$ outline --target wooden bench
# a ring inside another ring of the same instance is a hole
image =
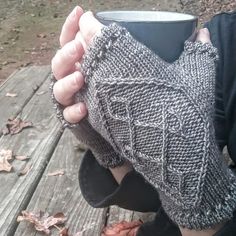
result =
[[[52,214],[59,212],[63,212],[67,217],[66,226],[69,228],[72,235],[79,231],[83,231],[83,236],[99,236],[103,227],[108,224],[125,220],[129,221],[139,219],[146,221],[154,216],[151,214],[143,214],[122,209],[114,206],[109,208],[101,209],[95,209],[89,206],[82,197],[78,182],[78,171],[83,153],[83,150],[79,149],[78,142],[68,130],[63,131],[54,114],[50,98],[49,89],[49,84],[50,66],[31,67],[24,68],[12,74],[0,88],[0,130],[4,127],[8,118],[12,118],[19,117],[24,120],[33,122],[33,127],[24,130],[18,134],[14,135],[0,135],[0,150],[5,149],[11,149],[15,155],[25,155],[29,157],[28,161],[13,160],[14,170],[9,173],[4,172],[0,172],[0,236],[39,236],[43,233],[38,233],[30,223],[22,222],[18,224],[16,220],[17,216],[24,210],[34,212],[43,211]],[[23,168],[26,164],[31,166],[30,171],[25,175],[19,176],[18,171]],[[47,174],[58,170],[64,170],[64,175],[60,176],[49,176]],[[17,97],[9,97],[5,95],[8,93],[16,93]],[[52,231],[52,235],[59,235],[56,229]]]

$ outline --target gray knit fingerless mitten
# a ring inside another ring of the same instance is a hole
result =
[[[57,114],[57,116],[61,122],[64,128],[70,128],[72,132],[80,142],[86,145],[91,150],[98,161],[100,165],[104,166],[106,168],[110,167],[113,168],[119,166],[123,164],[125,160],[124,159],[121,155],[116,153],[112,147],[99,133],[95,131],[89,122],[85,119],[84,119],[77,124],[72,124],[66,121],[63,116],[63,106],[60,105],[56,100],[53,93],[53,87],[56,81],[56,80],[52,74],[51,79],[51,87],[50,85],[52,100],[53,101]]]
[[[236,179],[234,175],[227,167],[218,148],[215,137],[213,122],[214,109],[215,63],[217,56],[216,49],[209,44],[186,42],[184,51],[179,60],[172,64],[166,63],[144,46],[135,40],[131,36],[125,29],[114,24],[104,28],[101,35],[96,38],[85,56],[82,68],[86,81],[85,87],[78,95],[79,100],[84,100],[87,105],[89,113],[87,120],[93,130],[100,134],[112,147],[119,154],[132,162],[134,168],[144,176],[159,191],[163,206],[170,217],[179,225],[192,229],[200,229],[210,227],[218,223],[231,218],[236,206]],[[107,166],[115,162],[104,158]]]

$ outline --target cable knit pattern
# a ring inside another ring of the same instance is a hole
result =
[[[213,125],[214,103],[215,62],[217,58],[217,50],[209,44],[186,42],[184,51],[180,58],[172,64],[166,63],[144,46],[138,42],[124,29],[115,24],[104,28],[101,35],[95,39],[84,58],[82,69],[86,79],[85,87],[78,95],[78,100],[84,100],[88,107],[89,114],[87,121],[113,148],[117,153],[131,161],[135,169],[139,172],[151,183],[156,187],[160,194],[163,206],[171,218],[179,225],[192,229],[208,228],[224,220],[230,219],[236,206],[236,180],[234,175],[227,167],[217,146]],[[104,160],[109,167],[109,159]]]
[[[79,141],[88,146],[96,157],[100,165],[104,166],[106,168],[110,167],[113,168],[120,165],[124,164],[125,159],[120,155],[116,153],[110,144],[97,132],[96,132],[86,119],[84,119],[77,124],[72,124],[66,121],[63,116],[63,106],[58,103],[55,98],[53,92],[53,87],[56,81],[52,73],[51,78],[51,83],[50,87],[52,100],[54,104],[54,108],[55,108],[58,119],[60,120],[63,126],[63,128],[70,128],[73,133]]]
[[[52,98],[57,108],[58,116],[64,125],[70,128],[78,139],[89,146],[100,163],[106,167],[113,167],[123,164],[125,158],[131,161],[135,169],[143,175],[159,191],[163,206],[167,213],[178,225],[192,229],[201,229],[211,227],[215,224],[231,218],[236,207],[236,178],[224,161],[216,143],[213,121],[214,108],[215,68],[215,62],[217,58],[217,50],[209,44],[186,42],[184,51],[178,60],[172,64],[166,63],[144,46],[138,42],[124,29],[114,23],[108,27],[104,27],[100,36],[95,38],[84,58],[82,69],[86,82],[82,91],[77,95],[77,99],[86,103],[89,111],[88,117],[78,124],[74,125],[70,124],[64,120],[62,114],[63,108]]]

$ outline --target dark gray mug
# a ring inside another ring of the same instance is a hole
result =
[[[180,55],[183,50],[184,45],[184,41],[188,39],[195,32],[198,22],[198,18],[192,15],[180,13],[160,11],[105,11],[101,12],[97,12],[95,16],[99,21],[105,25],[115,22],[124,27],[129,31],[134,38],[145,45],[157,54],[163,59],[168,62],[172,62],[176,60]]]

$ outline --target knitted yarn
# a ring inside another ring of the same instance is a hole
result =
[[[84,100],[88,108],[87,124],[107,142],[114,151],[132,163],[135,169],[139,172],[158,190],[164,209],[173,221],[182,226],[191,229],[201,229],[210,227],[218,223],[231,218],[236,207],[236,179],[233,173],[227,167],[218,148],[216,141],[213,121],[215,93],[215,62],[217,58],[217,51],[212,45],[199,42],[194,43],[187,41],[183,52],[178,61],[171,64],[164,61],[132,37],[127,30],[113,23],[108,27],[104,27],[101,35],[95,39],[85,56],[82,68],[86,82],[84,87],[78,95],[78,100]],[[109,155],[99,161],[103,165],[109,167],[111,162],[113,167],[120,164],[120,159]],[[82,140],[86,143],[86,134]],[[101,155],[96,158],[101,159]]]

